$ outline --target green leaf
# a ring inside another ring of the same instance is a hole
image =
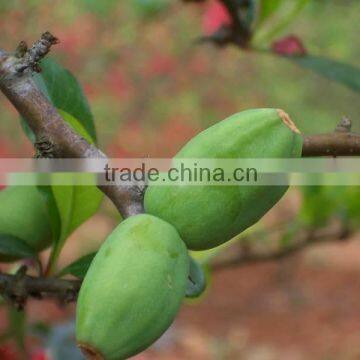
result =
[[[80,122],[74,117],[70,114],[64,111],[65,110],[58,109],[59,114],[60,114],[63,118],[73,129],[76,132],[80,135],[91,144],[94,144],[94,139],[88,134],[86,130]]]
[[[297,17],[307,4],[308,4],[309,0],[293,0],[290,7],[285,13],[281,12],[281,16],[277,17],[278,20],[276,21],[274,26],[269,30],[264,33],[256,34],[255,42],[265,42],[269,41],[276,36],[292,23],[296,17]],[[287,6],[290,2],[286,2]],[[272,11],[271,14],[275,14]]]
[[[50,58],[47,58],[41,62],[42,72],[34,77],[35,81],[44,94],[51,100],[55,107],[63,110],[71,115],[79,121],[94,141],[96,141],[96,134],[93,116],[92,116],[89,105],[81,87],[77,80],[70,72],[55,61]]]
[[[97,188],[90,186],[53,186],[53,192],[58,208],[60,211],[60,215],[62,227],[62,238],[66,237],[71,234],[74,230],[89,218],[98,210],[102,197],[102,193]]]
[[[13,256],[17,258],[29,258],[36,257],[36,252],[28,245],[24,241],[19,238],[12,235],[6,234],[0,234],[0,253],[9,256]]]
[[[63,246],[66,240],[73,231],[96,213],[104,196],[96,186],[73,186],[43,186],[39,187],[43,194],[46,198],[51,219],[52,227],[54,235],[54,243],[50,259],[50,268],[53,269]],[[83,137],[90,143],[94,143],[94,141],[80,122],[70,114],[62,110],[58,110],[60,114],[64,119],[77,133]],[[61,174],[54,174],[59,181]]]
[[[266,21],[272,14],[274,14],[283,2],[283,0],[260,0],[259,3],[260,10],[259,13],[259,19],[258,21],[259,25]]]
[[[360,68],[355,66],[339,62],[328,58],[307,55],[300,57],[285,57],[288,59],[302,67],[309,69],[329,79],[340,83],[357,92],[360,92]]]
[[[103,194],[95,186],[52,186],[52,192],[60,220],[61,228],[59,236],[54,242],[53,248],[50,261],[51,268],[53,268],[63,246],[69,235],[78,227],[96,213],[103,197]]]
[[[59,238],[61,234],[61,224],[59,211],[56,204],[55,199],[53,195],[52,188],[51,186],[38,186],[38,189],[44,198],[46,203],[50,218],[52,232],[54,240],[59,239]]]
[[[35,135],[24,118],[21,115],[20,120],[20,124],[24,132],[28,138],[31,142],[33,145],[36,141],[36,139]]]
[[[186,290],[186,297],[189,298],[194,298],[198,297],[203,293],[206,288],[206,277],[204,272],[202,266],[189,255],[190,263],[190,269]]]
[[[79,278],[82,279],[84,278],[96,254],[96,252],[85,255],[61,270],[61,271],[58,276],[63,276],[69,274],[70,274]]]
[[[41,63],[42,72],[34,76],[35,83],[42,92],[52,103],[59,110],[64,112],[70,115],[77,120],[90,136],[93,140],[93,142],[96,142],[96,133],[93,115],[92,114],[87,100],[80,85],[74,76],[66,69],[51,58],[46,58]],[[35,141],[35,136],[25,120],[21,117],[21,125],[25,133],[32,142],[33,144]]]

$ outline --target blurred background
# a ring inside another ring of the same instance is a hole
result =
[[[245,52],[233,47],[219,49],[211,45],[195,45],[194,40],[207,30],[206,6],[167,0],[102,1],[98,0],[0,0],[0,47],[12,51],[21,39],[31,43],[43,32],[49,30],[60,39],[60,44],[54,47],[51,56],[72,72],[83,86],[94,116],[100,146],[110,157],[171,157],[198,132],[236,112],[250,108],[273,107],[286,109],[304,134],[332,132],[343,115],[352,119],[354,131],[360,131],[359,95],[341,84],[330,81],[285,59],[264,53]],[[305,224],[327,228],[335,222],[350,222],[351,228],[345,241],[338,241],[329,234],[324,244],[314,245],[281,260],[208,268],[210,286],[201,299],[185,303],[174,325],[151,349],[140,355],[136,359],[238,359],[261,360],[286,359],[360,359],[360,249],[359,222],[354,210],[348,220],[348,209],[360,210],[353,201],[359,200],[359,188],[347,198],[340,196],[336,188],[332,188],[323,195],[310,196],[301,189],[292,189],[280,203],[251,232],[252,238],[271,238],[273,224],[295,225],[300,217]],[[301,38],[309,52],[354,65],[359,64],[360,46],[358,39],[360,3],[355,0],[312,0],[280,36],[293,33]],[[0,359],[15,359],[19,356],[15,344],[19,331],[25,331],[33,359],[57,358],[76,359],[82,356],[71,346],[74,305],[61,308],[50,302],[29,302],[26,317],[1,307],[1,330],[14,329],[9,336],[1,337]],[[82,255],[96,250],[120,219],[112,206],[106,199],[100,212],[77,230],[65,245],[59,266],[64,266]],[[0,156],[5,157],[28,157],[34,154],[32,145],[22,133],[18,115],[9,102],[0,93]],[[230,247],[219,255],[223,258],[235,251]]]

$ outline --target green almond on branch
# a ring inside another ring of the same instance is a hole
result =
[[[161,218],[170,223],[176,228],[189,249],[196,250],[203,250],[213,248],[224,243],[254,224],[278,202],[287,190],[289,186],[270,186],[250,185],[244,186],[228,185],[210,186],[206,184],[196,186],[184,184],[167,186],[149,186],[145,194],[144,204],[146,212]],[[245,111],[234,115],[218,123],[202,132],[189,141],[175,157],[177,159],[226,159],[249,158],[296,158],[301,156],[302,148],[302,136],[290,117],[283,110],[275,109],[256,109]]]
[[[158,339],[171,324],[175,317],[185,296],[187,281],[189,273],[189,260],[186,248],[178,233],[173,226],[158,218],[145,214],[141,214],[129,218],[122,222],[112,233],[101,247],[88,269],[79,294],[76,316],[76,337],[79,347],[88,359],[101,359],[114,360],[125,359],[142,351]]]
[[[49,214],[48,213],[45,200],[39,191],[36,186],[11,186],[0,191],[0,234],[7,235],[0,237],[0,262],[11,261],[31,256],[31,249],[35,255],[37,253],[48,247],[52,242],[52,233]],[[6,244],[6,242],[12,242],[12,244]]]

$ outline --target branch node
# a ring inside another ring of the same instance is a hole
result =
[[[46,137],[41,137],[35,142],[34,146],[36,150],[35,158],[54,158],[54,144]]]
[[[336,127],[333,133],[313,135],[304,136],[304,141],[302,155],[304,157],[313,156],[356,156],[360,154],[360,134],[351,131],[352,123],[350,119],[344,116]]]
[[[335,130],[335,132],[340,133],[349,133],[351,132],[352,124],[351,120],[348,118],[344,116],[336,127]]]
[[[26,42],[25,41],[21,41],[17,47],[14,54],[16,58],[23,58],[28,50],[28,46]]]
[[[13,281],[6,284],[4,290],[3,294],[6,300],[13,304],[18,311],[23,310],[26,304],[28,296],[26,289],[25,279],[27,271],[27,266],[21,266],[14,276]]]
[[[23,60],[17,64],[15,68],[18,73],[22,73],[26,70],[30,69],[32,71],[39,72],[40,70],[39,66],[39,62],[48,54],[52,46],[59,43],[58,39],[49,32],[44,32],[40,39],[33,44],[33,46],[24,53],[25,46],[24,48],[24,42],[20,43],[20,44],[16,52],[18,58],[21,54],[23,55],[19,57]]]

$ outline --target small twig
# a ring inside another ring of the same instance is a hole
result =
[[[223,25],[216,31],[212,34],[211,35],[203,36],[197,39],[196,38],[195,44],[210,43],[214,44],[220,47],[228,44],[233,41],[232,40],[232,34],[233,32],[231,27],[226,25]]]
[[[335,130],[335,132],[345,133],[349,133],[351,132],[352,124],[351,120],[348,118],[344,116],[336,127]]]
[[[19,73],[24,72],[27,68],[31,71],[40,72],[39,64],[40,60],[46,56],[49,52],[52,45],[58,44],[58,39],[49,32],[44,32],[41,37],[40,40],[36,41],[33,46],[28,50],[25,42],[20,43],[16,50],[16,57],[22,59],[15,67]]]
[[[249,27],[244,20],[241,9],[239,0],[220,0],[229,13],[232,19],[232,34],[230,40],[230,42],[237,44],[240,48],[248,48],[252,35],[252,33]]]
[[[250,0],[219,0],[227,11],[231,19],[231,24],[222,26],[211,35],[202,37],[196,41],[199,43],[210,42],[219,46],[223,46],[229,44],[234,44],[244,49],[248,48],[252,36],[252,32],[249,25],[246,22],[244,18],[244,8],[250,7]],[[205,2],[205,0],[183,0],[183,2],[191,3],[189,2],[200,3]]]
[[[350,234],[346,231],[347,237],[344,239],[344,228],[342,224],[339,224],[325,229],[321,229],[301,231],[294,237],[291,244],[286,246],[280,245],[279,248],[271,251],[257,251],[252,249],[250,245],[246,246],[245,251],[242,249],[233,256],[227,259],[215,261],[211,265],[212,270],[218,270],[255,263],[271,261],[277,261],[281,259],[295,254],[313,244],[328,241],[343,241],[347,239]]]

